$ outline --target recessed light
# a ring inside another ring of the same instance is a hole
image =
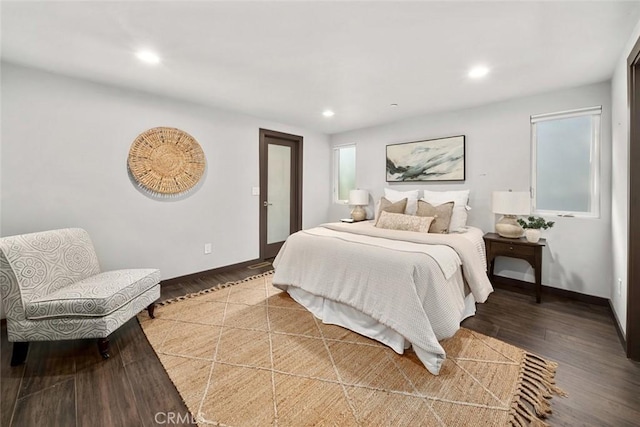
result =
[[[481,78],[487,75],[490,69],[485,66],[477,66],[475,67],[474,67],[469,71],[468,76],[471,78]]]
[[[335,115],[336,114],[332,111],[330,110],[326,110],[324,111],[323,111],[322,115],[325,117],[331,117]]]
[[[396,103],[391,103],[390,106],[396,108],[394,107],[398,107],[398,104]]]
[[[155,65],[159,63],[160,61],[160,57],[155,53],[151,51],[147,50],[141,50],[136,53],[136,57],[141,61],[148,64]]]

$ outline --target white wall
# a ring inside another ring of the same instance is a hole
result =
[[[1,191],[2,187],[2,175],[1,171],[2,157],[2,139],[0,134],[0,236],[2,236],[2,226],[1,228],[2,222],[2,195]],[[4,319],[6,317],[4,311],[2,302],[0,300],[0,319]],[[0,69],[0,80],[1,82],[2,71],[1,66]],[[2,102],[0,102],[0,118],[1,116],[1,108]]]
[[[601,166],[602,180],[601,217],[597,219],[555,218],[556,226],[542,234],[549,240],[544,252],[542,284],[610,299],[612,286],[611,235],[611,94],[609,81],[597,84],[503,102],[466,110],[430,115],[376,127],[334,135],[331,139],[332,145],[356,143],[357,187],[369,190],[376,201],[382,195],[385,184],[385,146],[389,144],[458,135],[466,135],[466,181],[462,183],[428,184],[398,183],[389,185],[398,190],[420,189],[439,190],[471,189],[469,223],[486,231],[493,231],[496,218],[490,211],[491,193],[495,190],[527,191],[530,185],[530,115],[599,105],[603,105]],[[500,259],[496,264],[496,274],[533,282],[533,271],[525,261]],[[348,207],[333,204],[331,208],[331,220],[348,216]]]
[[[331,151],[328,136],[295,127],[170,99],[69,78],[11,64],[2,63],[2,157],[1,162],[2,236],[56,228],[76,226],[86,228],[92,237],[103,269],[135,267],[160,267],[163,279],[179,276],[259,258],[259,198],[251,195],[251,188],[259,185],[259,127],[303,136],[304,166],[303,227],[309,227],[327,221],[330,202],[330,166]],[[208,164],[204,184],[184,201],[155,201],[141,194],[128,179],[126,164],[129,147],[141,132],[158,125],[180,128],[196,138],[204,150]],[[213,254],[204,256],[202,248],[207,241],[213,243]]]
[[[611,84],[612,100],[612,242],[613,278],[620,279],[621,285],[614,285],[611,299],[614,312],[622,329],[626,334],[628,270],[628,221],[629,199],[629,120],[627,74],[627,58],[640,35],[640,22],[639,22],[627,43],[616,65]]]

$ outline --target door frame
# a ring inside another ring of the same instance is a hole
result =
[[[292,184],[291,190],[292,200],[290,207],[290,235],[302,229],[302,209],[303,187],[303,137],[276,131],[260,128],[259,131],[259,168],[260,190],[259,204],[260,214],[260,224],[259,228],[260,238],[260,260],[264,261],[267,257],[267,206],[264,205],[268,197],[268,188],[267,184],[268,178],[268,162],[267,152],[268,148],[267,138],[277,139],[293,143],[292,160],[291,164]]]
[[[631,51],[627,59],[628,79],[629,125],[628,202],[628,251],[627,308],[626,331],[626,356],[634,360],[640,360],[640,223],[640,170],[631,166],[640,163],[640,38]]]

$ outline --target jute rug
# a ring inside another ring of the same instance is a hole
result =
[[[288,296],[271,286],[271,273],[238,282],[165,303],[156,310],[156,319],[139,316],[142,328],[184,401],[199,425],[260,426],[274,425],[283,426],[325,425],[356,426],[544,426],[542,419],[552,412],[548,400],[552,393],[563,394],[553,383],[556,365],[503,342],[463,328],[454,337],[442,342],[448,355],[439,376],[434,376],[427,371],[411,350],[400,356],[385,346],[340,327],[321,323]]]

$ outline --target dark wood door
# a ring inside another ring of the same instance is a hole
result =
[[[640,161],[640,41],[639,39],[628,57],[628,77],[630,120],[630,138],[629,155],[630,159],[629,176],[629,200],[628,273],[627,314],[626,334],[627,356],[634,360],[640,360],[640,171],[637,166]]]
[[[302,221],[302,137],[264,129],[260,129],[260,259],[266,259],[275,257],[289,235],[301,229]]]

